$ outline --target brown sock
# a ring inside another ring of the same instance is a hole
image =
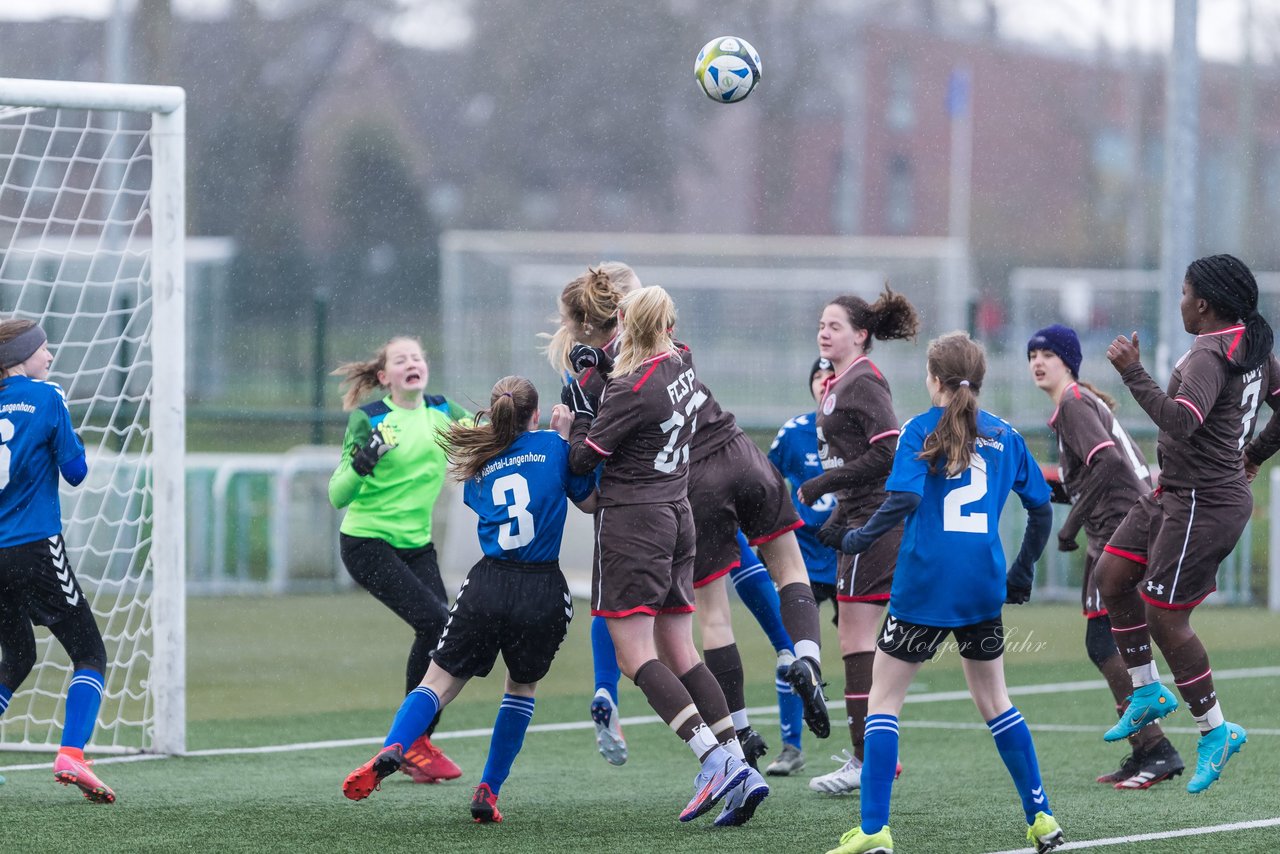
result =
[[[723,693],[730,713],[743,711],[746,707],[744,688],[744,670],[741,656],[735,643],[727,646],[710,649],[704,651],[705,667],[713,674]]]
[[[1179,645],[1167,650],[1163,650],[1179,692],[1187,703],[1192,716],[1204,716],[1217,701],[1215,688],[1208,656],[1203,644],[1196,635],[1192,634]]]
[[[655,658],[640,666],[633,681],[642,692],[651,707],[667,725],[671,727],[682,740],[689,743],[697,729],[704,726],[704,722],[683,683],[667,667]]]
[[[864,757],[864,740],[869,691],[871,686],[874,651],[850,653],[843,657],[845,672],[845,702],[848,719],[848,724],[855,757],[861,761]]]
[[[818,608],[810,586],[803,582],[793,582],[779,589],[780,613],[783,624],[794,644],[807,639],[820,646],[820,624]]]
[[[699,713],[720,743],[736,740],[736,735],[726,700],[718,682],[704,663],[700,662],[678,678],[693,701]]]

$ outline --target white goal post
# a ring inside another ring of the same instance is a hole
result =
[[[63,522],[70,556],[107,643],[106,692],[91,747],[96,753],[185,752],[185,307],[184,300],[185,180],[185,91],[174,87],[0,78],[0,317],[24,317],[43,324],[55,357],[50,379],[61,385],[87,452],[90,474],[81,487],[62,491]],[[71,671],[64,654],[45,632],[38,632],[38,662],[0,721],[0,749],[33,750],[59,744],[62,706]]]

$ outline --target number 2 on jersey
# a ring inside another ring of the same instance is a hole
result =
[[[11,451],[6,443],[14,437],[15,431],[13,423],[8,419],[0,419],[0,491],[9,485],[10,477]]]
[[[654,460],[654,467],[657,471],[668,473],[675,471],[681,461],[687,461],[689,456],[688,443],[677,454],[676,447],[681,428],[687,423],[688,418],[692,418],[692,425],[690,433],[690,442],[696,429],[696,412],[707,399],[706,393],[699,389],[691,397],[686,405],[684,414],[674,410],[669,418],[659,425],[660,429],[667,434],[667,441]]]
[[[945,531],[984,534],[989,533],[988,514],[976,512],[967,514],[963,512],[964,506],[979,501],[986,495],[988,487],[985,461],[975,452],[971,457],[970,465],[968,471],[971,475],[970,483],[959,487],[947,493],[944,499],[943,516],[943,527]],[[948,481],[963,478],[964,472],[946,477]]]
[[[531,499],[527,481],[522,474],[508,474],[493,481],[491,494],[495,507],[507,507],[508,515],[512,522],[500,527],[498,534],[498,545],[505,550],[513,550],[529,544],[535,538],[535,526],[533,517],[528,510]],[[511,500],[506,500],[509,493]]]

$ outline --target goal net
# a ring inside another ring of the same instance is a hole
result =
[[[50,380],[61,385],[88,459],[89,475],[79,487],[62,490],[63,527],[70,559],[103,633],[107,651],[104,698],[91,746],[97,753],[145,751],[180,753],[185,749],[184,658],[184,228],[184,92],[179,88],[0,79],[0,317],[34,319],[46,330],[54,357]],[[0,719],[0,749],[39,749],[58,744],[72,666],[46,629],[37,629],[38,663]]]

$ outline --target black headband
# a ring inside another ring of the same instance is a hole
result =
[[[25,330],[14,337],[0,344],[0,370],[7,370],[26,361],[47,341],[47,336],[40,326],[36,325]]]

